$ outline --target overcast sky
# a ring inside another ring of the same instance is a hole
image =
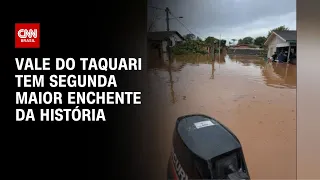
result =
[[[290,30],[296,30],[296,0],[149,0],[149,6],[153,6],[161,8],[169,7],[174,16],[184,16],[180,20],[192,33],[203,38],[210,36],[219,38],[220,34],[223,39],[229,40],[242,38],[248,36],[254,37],[267,35],[268,31],[279,26],[284,25],[290,28]],[[156,21],[156,30],[162,31],[166,30],[165,13],[163,10],[157,10],[152,8],[148,8],[148,21],[155,17],[163,17]],[[188,33],[188,30],[181,25],[176,19],[170,19],[170,30],[176,30],[184,35]]]

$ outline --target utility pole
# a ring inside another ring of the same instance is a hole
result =
[[[170,11],[168,7],[167,6],[165,10],[166,12],[166,19],[167,31],[169,31],[169,13]],[[171,60],[171,50],[169,46],[170,40],[171,39],[167,39],[167,46],[166,46],[168,57],[169,55],[169,63]]]
[[[215,61],[215,42],[213,42],[211,49],[211,54],[213,58],[213,61]]]
[[[220,33],[219,46],[219,61],[220,63],[220,58],[221,54],[220,56],[221,50],[221,35]]]
[[[167,6],[165,10],[166,12],[166,21],[167,27],[167,31],[169,31],[169,13],[170,11],[168,7]]]

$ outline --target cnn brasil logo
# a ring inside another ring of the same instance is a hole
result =
[[[15,48],[40,48],[40,23],[16,23],[15,26]]]

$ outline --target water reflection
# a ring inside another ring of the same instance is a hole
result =
[[[215,63],[213,60],[211,63],[212,68],[211,71],[211,75],[210,79],[214,79],[215,67]]]
[[[172,76],[172,60],[169,60],[168,64],[169,63],[168,67],[169,79],[170,86],[171,96],[171,103],[173,103],[173,105],[176,101],[174,89],[173,85],[174,83]]]
[[[286,88],[295,89],[297,76],[296,69],[296,65],[287,64],[271,63],[266,63],[263,59],[255,57],[236,57],[234,56],[230,57],[224,54],[221,54],[220,59],[217,54],[214,58],[209,55],[182,55],[173,57],[173,59],[166,61],[159,59],[150,60],[148,65],[149,69],[156,70],[162,70],[169,71],[170,75],[170,78],[172,78],[172,72],[176,72],[181,71],[184,67],[188,67],[204,65],[211,65],[211,74],[210,79],[215,79],[215,64],[218,64],[220,70],[220,64],[222,69],[219,73],[220,76],[231,76],[229,75],[238,76],[243,75],[258,82],[262,82],[268,86],[276,88]],[[244,67],[251,67],[249,69]],[[256,73],[259,71],[261,73]]]
[[[266,85],[273,87],[280,88],[289,88],[294,89],[296,88],[297,80],[297,72],[296,65],[293,65],[284,63],[284,64],[275,63],[269,64],[269,63],[263,68],[262,73],[262,74],[265,78],[265,81]]]
[[[265,62],[263,59],[251,56],[229,56],[226,54],[222,53],[220,57],[217,55],[213,57],[209,55],[186,55],[174,56],[168,61],[161,59],[149,59],[148,67],[155,75],[159,76],[159,72],[164,71],[168,73],[168,77],[166,81],[170,87],[171,104],[175,104],[178,100],[175,94],[174,85],[180,78],[176,78],[174,81],[173,73],[182,71],[185,67],[188,69],[190,76],[195,77],[199,83],[201,77],[196,77],[197,75],[192,73],[193,71],[192,67],[201,69],[202,73],[206,73],[207,69],[212,72],[207,76],[208,78],[214,80],[215,78],[224,79],[224,77],[234,77],[235,80],[240,78],[249,82],[261,83],[273,88],[279,88],[296,89],[296,84],[297,74],[295,65],[288,64],[270,63]],[[229,80],[230,86],[234,83]],[[216,69],[216,65],[218,65],[219,69]],[[164,76],[160,79],[166,79]],[[217,76],[214,75],[218,72]],[[195,83],[193,81],[189,83]],[[200,87],[202,84],[199,84]]]
[[[196,113],[207,114],[216,118],[230,128],[240,139],[243,145],[251,175],[253,179],[294,179],[296,174],[296,112],[296,65],[268,63],[257,57],[230,57],[226,54],[214,57],[206,55],[185,55],[173,57],[172,61],[149,59],[149,64],[150,96],[156,99],[155,104],[151,107],[159,111],[152,117],[157,125],[155,131],[159,133],[159,150],[164,163],[160,165],[164,175],[170,153],[172,139],[171,134],[177,117],[187,114]],[[275,162],[283,162],[273,166],[269,166]]]
[[[265,66],[266,64],[267,63],[263,60],[264,59],[259,57],[253,56],[238,56],[234,55],[230,57],[230,59],[231,61],[244,66],[255,66],[261,68]]]

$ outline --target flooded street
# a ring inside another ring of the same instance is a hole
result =
[[[205,114],[214,117],[232,130],[237,136],[243,145],[245,156],[249,170],[252,179],[296,179],[296,66],[284,64],[268,64],[258,58],[242,57],[217,57],[214,64],[209,55],[182,55],[174,57],[172,64],[159,60],[149,62],[148,83],[148,95],[155,113],[151,117],[157,127],[154,131],[160,143],[157,148],[161,155],[158,159],[162,162],[159,175],[165,179],[168,159],[171,148],[173,128],[177,117],[188,114],[197,113]]]

